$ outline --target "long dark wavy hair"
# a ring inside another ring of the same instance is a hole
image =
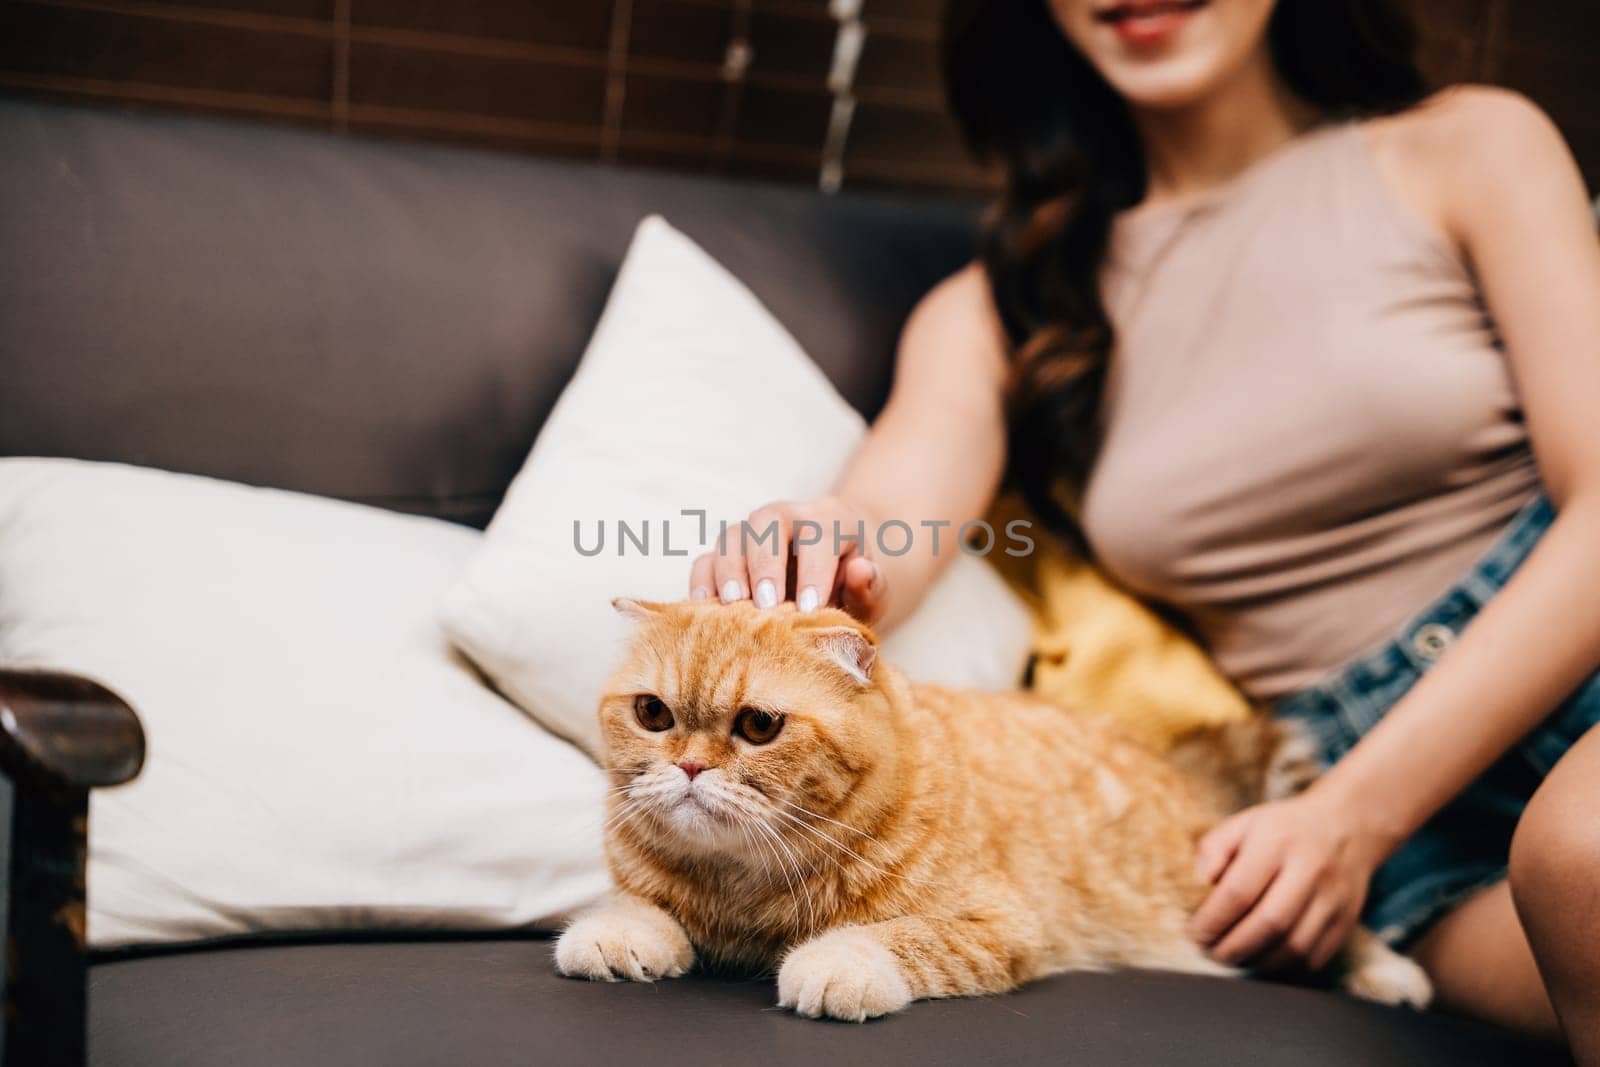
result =
[[[1008,477],[1044,524],[1085,549],[1082,533],[1058,493],[1064,484],[1081,489],[1098,448],[1100,403],[1113,344],[1113,330],[1102,302],[1098,280],[1115,213],[1138,203],[1145,196],[1146,172],[1143,148],[1126,104],[1059,29],[1046,0],[947,0],[941,54],[948,102],[974,155],[1005,170],[1005,187],[986,220],[979,250],[995,305],[1011,346],[1011,379],[1008,390]],[[1329,115],[1358,116],[1398,111],[1420,100],[1428,88],[1415,60],[1417,32],[1408,8],[1395,0],[1279,0],[1268,27],[1268,44],[1281,78],[1298,97]]]

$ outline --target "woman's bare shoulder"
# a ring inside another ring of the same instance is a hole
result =
[[[1536,178],[1543,172],[1572,166],[1570,154],[1556,125],[1537,104],[1516,91],[1481,85],[1458,85],[1439,91],[1412,108],[1368,122],[1369,137],[1381,170],[1402,198],[1459,244],[1485,204],[1490,206],[1509,184]]]
[[[1514,90],[1482,85],[1457,85],[1437,92],[1412,108],[1372,121],[1375,142],[1388,151],[1403,154],[1411,164],[1440,173],[1464,162],[1488,162],[1504,158],[1504,152],[1562,144],[1561,136],[1553,121],[1536,103]]]

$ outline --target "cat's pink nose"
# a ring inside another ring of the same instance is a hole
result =
[[[691,781],[707,767],[704,763],[696,760],[687,759],[679,762],[678,765],[684,772]]]

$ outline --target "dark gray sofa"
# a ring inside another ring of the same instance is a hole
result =
[[[345,139],[294,130],[100,113],[12,99],[0,102],[0,453],[118,460],[322,494],[483,525],[582,352],[630,233],[642,214],[658,211],[746,280],[865,415],[883,402],[898,327],[919,294],[969,256],[973,205],[845,196]],[[91,957],[87,970],[87,1052],[95,1065],[383,1065],[755,1061],[767,1063],[1390,1064],[1561,1062],[1562,1054],[1479,1024],[1389,1010],[1312,989],[1141,973],[1064,976],[1004,997],[916,1005],[902,1016],[862,1026],[807,1022],[773,1009],[770,983],[692,978],[651,987],[598,986],[556,978],[542,937],[418,934],[289,938]],[[51,891],[71,897],[76,827],[62,817],[90,788],[137,770],[138,724],[111,698],[56,681],[45,699],[22,691],[41,680],[0,677],[0,703],[25,714],[0,732],[0,765],[17,785],[12,837],[10,996],[23,1010],[8,1022],[8,1063],[71,1062],[79,946],[40,904],[28,867],[48,860]]]

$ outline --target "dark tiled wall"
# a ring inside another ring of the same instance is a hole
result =
[[[1527,94],[1546,108],[1561,127],[1586,174],[1592,191],[1600,191],[1600,60],[1600,10],[1594,0],[1420,0],[1417,4],[1427,41],[1423,58],[1433,76],[1441,82],[1476,81],[1508,85]]]
[[[217,113],[318,125],[335,130],[486,144],[522,151],[817,182],[835,103],[827,83],[840,27],[826,0],[0,0],[0,91],[64,97],[113,105]],[[1538,99],[1561,123],[1593,183],[1600,183],[1600,30],[1591,0],[1418,0],[1427,37],[1426,63],[1440,80],[1487,80],[1513,85]],[[846,184],[970,187],[982,184],[942,111],[936,60],[938,0],[861,0],[860,18],[867,32],[852,86],[855,105],[840,159]],[[743,40],[750,58],[741,75],[729,69],[730,43]]]

